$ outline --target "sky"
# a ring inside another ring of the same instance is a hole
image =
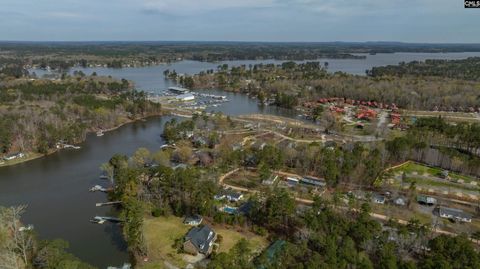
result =
[[[266,41],[279,42],[376,41],[390,41],[440,43],[480,43],[480,9],[464,9],[462,0],[269,0],[0,0],[0,40],[19,41]]]

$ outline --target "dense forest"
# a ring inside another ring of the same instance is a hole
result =
[[[298,64],[294,62],[287,62],[280,65],[268,64],[259,64],[246,66],[232,67],[221,65],[215,70],[207,70],[194,76],[190,86],[197,89],[214,88],[220,88],[230,91],[243,92],[256,97],[263,101],[269,99],[276,100],[275,103],[280,106],[291,107],[306,101],[309,102],[324,98],[338,97],[352,100],[371,101],[387,104],[396,104],[399,108],[419,110],[466,111],[470,112],[478,110],[480,106],[480,101],[478,93],[480,89],[480,84],[476,82],[442,77],[403,77],[391,76],[373,77],[356,76],[338,72],[334,74],[327,73],[328,63],[310,62]],[[191,80],[185,77],[177,80],[184,83]]]
[[[26,78],[14,78],[9,70],[1,69],[0,74],[0,115],[0,153],[5,154],[16,151],[47,153],[59,143],[77,143],[83,140],[87,132],[110,129],[132,120],[160,113],[160,106],[147,101],[144,93],[133,90],[131,83],[126,80],[118,80],[107,77],[87,76],[82,73],[77,73],[73,76],[64,75],[58,80],[49,80]]]
[[[412,157],[412,152],[436,146],[436,139],[424,140],[424,136],[443,136],[447,142],[460,148],[477,146],[476,125],[462,125],[460,132],[453,134],[454,125],[450,125],[440,118],[420,119],[414,123],[404,136],[372,144],[349,144],[324,146],[316,143],[288,145],[281,143],[268,143],[262,147],[249,146],[238,149],[232,147],[232,140],[220,134],[237,126],[237,122],[219,113],[211,116],[194,114],[193,118],[179,121],[174,119],[165,123],[163,137],[173,148],[150,153],[146,148],[139,148],[132,156],[116,155],[107,163],[102,166],[115,180],[116,186],[109,199],[122,201],[122,218],[126,221],[123,230],[131,252],[139,258],[147,255],[148,251],[143,232],[144,217],[174,216],[181,217],[191,214],[201,214],[211,223],[245,228],[259,235],[267,235],[270,241],[282,240],[284,244],[273,256],[267,252],[260,254],[253,251],[254,247],[246,240],[239,241],[228,253],[212,253],[207,268],[417,268],[477,268],[480,264],[480,254],[467,235],[450,236],[434,234],[429,223],[424,223],[413,217],[404,226],[392,220],[381,223],[371,218],[371,204],[351,198],[342,204],[341,187],[352,185],[362,189],[371,189],[386,167]],[[249,210],[246,214],[230,215],[218,210],[214,196],[220,189],[217,180],[217,176],[238,167],[257,169],[260,178],[269,178],[273,171],[279,170],[322,177],[335,192],[330,198],[314,197],[312,206],[297,206],[297,202],[288,188],[276,187],[253,194],[248,198]],[[200,152],[208,152],[213,162],[191,161]],[[192,134],[205,138],[205,143],[196,144]],[[190,164],[183,168],[171,168],[178,163]]]
[[[405,76],[426,77],[431,76],[476,81],[480,80],[480,57],[472,57],[467,59],[455,60],[425,60],[424,62],[418,61],[414,61],[407,63],[403,62],[397,65],[391,65],[378,67],[374,67],[370,70],[366,71],[368,75],[373,77],[390,76]]]
[[[476,176],[480,176],[480,160],[479,153],[480,141],[479,132],[480,126],[477,122],[472,124],[464,123],[453,124],[446,122],[442,117],[436,118],[420,118],[410,127],[405,136],[397,137],[386,143],[387,150],[391,153],[390,157],[393,162],[398,162],[412,159],[435,166]]]
[[[267,233],[272,240],[282,239],[286,242],[282,249],[271,258],[265,253],[258,256],[252,252],[253,247],[246,240],[242,240],[228,253],[213,253],[208,268],[365,268],[473,268],[480,266],[480,255],[468,238],[464,236],[451,237],[442,235],[435,237],[429,227],[412,218],[405,226],[392,221],[382,225],[368,216],[371,211],[368,203],[351,202],[347,211],[338,206],[338,200],[327,200],[317,197],[313,205],[305,210],[298,210],[294,198],[284,189],[275,189],[260,196],[252,196],[249,200],[252,209],[245,215],[231,215],[215,210],[213,195],[219,191],[214,179],[204,173],[205,168],[195,167],[184,169],[173,169],[163,165],[159,153],[151,154],[144,149],[140,149],[131,157],[116,155],[110,161],[117,184],[112,199],[119,199],[123,202],[122,215],[126,222],[123,228],[130,250],[141,258],[149,252],[142,236],[144,215],[163,216],[174,215],[179,217],[197,212],[215,223],[247,227],[253,232],[263,235]],[[152,161],[160,165],[156,166],[145,166]]]

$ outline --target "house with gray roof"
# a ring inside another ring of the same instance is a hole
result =
[[[230,189],[225,189],[221,191],[217,194],[214,197],[215,200],[221,200],[226,199],[231,202],[237,202],[243,199],[243,194],[239,192],[234,191]]]
[[[385,196],[378,194],[373,194],[372,196],[372,200],[374,203],[381,204],[385,204],[386,199]]]
[[[417,201],[419,204],[428,205],[430,206],[435,204],[437,203],[437,199],[429,196],[422,195],[418,195],[417,197]]]
[[[207,225],[198,226],[191,229],[187,234],[184,241],[183,247],[184,251],[192,255],[196,255],[200,253],[206,255],[210,255],[213,249],[213,244],[217,238],[217,234],[215,232],[211,227]]]
[[[471,222],[472,220],[472,216],[462,210],[458,209],[443,207],[439,207],[438,209],[438,213],[440,217],[448,219],[455,221],[464,222]]]

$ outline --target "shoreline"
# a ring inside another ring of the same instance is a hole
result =
[[[20,159],[16,159],[9,161],[0,161],[0,169],[4,167],[9,167],[35,160],[55,153],[63,149],[50,149],[47,154],[43,154],[36,152],[26,152],[27,157]],[[113,131],[125,125],[139,121],[145,120],[151,117],[160,117],[164,116],[166,111],[162,110],[158,114],[154,114],[141,117],[134,119],[130,119],[116,126],[106,129],[102,129],[103,134],[104,133]],[[95,130],[91,131],[87,131],[85,138],[78,143],[73,144],[75,145],[79,145],[85,142],[88,134],[97,132],[99,130]]]

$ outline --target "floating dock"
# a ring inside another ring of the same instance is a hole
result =
[[[96,203],[96,207],[106,206],[111,205],[121,204],[123,202],[119,201],[112,201],[112,202]]]
[[[122,222],[122,220],[118,218],[113,217],[101,216],[95,216],[94,218],[90,220],[92,223],[103,224],[108,221],[113,223],[117,223]]]
[[[91,188],[90,189],[91,192],[101,191],[102,192],[109,192],[113,190],[113,188],[106,188],[99,185],[96,185]]]

